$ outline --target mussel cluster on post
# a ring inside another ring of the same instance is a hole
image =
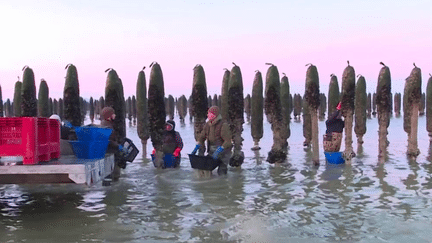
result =
[[[253,83],[252,91],[251,104],[251,133],[254,143],[252,150],[260,150],[259,143],[260,140],[263,136],[263,103],[264,105],[263,96],[263,84],[261,72],[257,71],[256,72]]]
[[[305,94],[305,101],[309,110],[311,122],[311,138],[313,154],[312,161],[313,159],[314,164],[319,164],[319,149],[318,132],[319,134],[318,125],[318,109],[320,105],[320,101],[319,82],[318,72],[316,66],[310,64],[308,68],[306,73]]]
[[[409,76],[406,80],[405,84],[404,93],[404,128],[408,135],[408,148],[407,155],[411,157],[416,158],[420,153],[418,146],[417,140],[418,120],[420,104],[422,94],[421,91],[421,71],[414,63],[414,67]]]
[[[284,147],[286,143],[285,138],[287,131],[283,121],[282,112],[281,102],[280,97],[280,90],[279,73],[277,67],[272,64],[271,63],[266,75],[265,98],[264,100],[265,104],[265,113],[267,117],[267,120],[271,123],[271,127],[273,132],[273,144],[271,149],[266,160],[270,163],[281,163],[286,160],[287,154],[286,150]]]
[[[381,62],[382,67],[379,74],[376,93],[376,97],[375,101],[377,109],[378,117],[379,128],[378,132],[379,136],[379,157],[382,161],[385,157],[387,147],[389,143],[387,139],[387,135],[388,133],[387,129],[390,123],[391,95],[390,97],[391,91],[391,77],[389,68]]]
[[[21,116],[26,117],[36,117],[37,115],[37,109],[36,88],[35,83],[34,74],[32,69],[26,66],[27,67],[24,67],[23,79],[21,91]]]
[[[150,133],[151,141],[153,146],[156,151],[154,163],[155,167],[162,168],[163,164],[163,154],[162,147],[163,141],[164,127],[166,119],[165,99],[164,92],[164,83],[162,71],[160,65],[156,62],[154,62],[150,65],[151,69],[149,85],[148,94],[148,110],[150,129]]]
[[[426,91],[426,128],[429,134],[430,141],[431,147],[432,145],[432,75],[430,74],[429,73],[430,76],[428,80]]]
[[[244,154],[242,150],[243,140],[242,135],[244,119],[244,105],[243,84],[241,71],[239,66],[235,65],[231,70],[228,85],[228,118],[233,139],[233,153],[229,163],[230,166],[237,167],[241,166],[244,160]]]
[[[197,140],[198,136],[201,132],[204,127],[206,121],[207,115],[208,105],[207,92],[207,88],[205,74],[204,70],[202,66],[198,64],[194,68],[192,94],[192,108],[194,116],[194,128],[195,140]]]
[[[344,156],[347,161],[350,161],[351,158],[355,156],[352,145],[353,141],[352,140],[353,120],[354,110],[355,104],[354,106],[355,94],[355,71],[353,67],[349,65],[348,61],[348,66],[344,69],[342,80],[341,105],[341,111],[345,121],[345,129],[344,127],[345,135],[345,147]]]
[[[290,127],[290,89],[289,82],[288,78],[285,73],[282,74],[284,75],[281,80],[280,88],[281,106],[283,123],[284,123],[286,134],[284,134],[284,146],[283,144],[284,149],[287,149],[289,145],[288,142],[288,138],[289,138],[291,134]]]
[[[147,95],[146,80],[144,71],[145,67],[139,72],[137,81],[136,94],[136,101],[137,109],[136,107],[137,121],[137,132],[142,144],[142,153],[143,157],[146,157],[147,153],[146,149],[147,145],[147,141],[150,135],[149,129],[148,112],[148,104]]]
[[[66,67],[67,71],[64,89],[63,94],[64,118],[66,120],[70,122],[74,126],[81,126],[81,109],[80,105],[79,86],[78,76],[76,67],[72,64],[68,64]]]
[[[355,90],[355,125],[354,130],[356,134],[357,138],[358,153],[362,152],[363,137],[366,132],[366,126],[367,114],[366,110],[367,100],[366,85],[366,81],[364,77],[360,75],[357,82]]]
[[[12,106],[12,111],[13,111],[11,115],[16,117],[20,117],[21,115],[21,110],[22,92],[22,82],[20,81],[16,81],[14,89],[14,96]]]
[[[50,111],[49,102],[49,89],[46,81],[42,79],[39,87],[38,98],[38,107],[37,105],[38,111],[38,117],[48,117],[50,116],[52,112]]]
[[[331,77],[329,85],[328,98],[328,118],[336,109],[337,104],[340,102],[340,96],[339,85],[337,77],[333,74],[331,74]]]

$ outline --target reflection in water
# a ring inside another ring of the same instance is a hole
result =
[[[391,142],[385,163],[378,163],[377,132],[377,119],[368,119],[368,131],[365,135],[362,153],[358,153],[351,164],[337,165],[326,164],[322,155],[320,166],[313,166],[311,149],[303,147],[302,123],[291,122],[290,148],[287,162],[275,166],[265,162],[265,157],[271,148],[272,140],[270,125],[266,122],[264,136],[261,142],[261,151],[250,151],[254,141],[245,136],[250,133],[250,125],[244,124],[245,139],[244,144],[245,162],[240,169],[229,167],[228,176],[219,176],[214,172],[211,178],[197,178],[186,156],[194,148],[193,125],[186,119],[187,124],[178,126],[184,142],[183,156],[180,168],[172,169],[155,169],[149,159],[139,157],[124,170],[120,181],[108,187],[96,186],[78,190],[73,187],[0,185],[0,242],[152,242],[332,242],[336,241],[355,242],[429,242],[429,228],[432,215],[430,198],[432,190],[432,166],[426,153],[419,156],[416,162],[410,162],[406,157],[406,140],[403,130],[403,119],[392,119],[388,137]],[[419,136],[419,148],[424,151],[429,148],[429,139]],[[141,144],[134,128],[129,127],[128,136],[137,144]],[[320,122],[320,130],[325,131],[325,122]],[[152,150],[150,141],[147,150]],[[425,124],[424,120],[418,124]]]

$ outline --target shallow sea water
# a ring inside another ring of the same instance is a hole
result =
[[[107,187],[98,184],[90,187],[74,185],[0,185],[0,242],[335,242],[431,242],[432,210],[431,196],[432,188],[432,164],[428,161],[429,139],[425,126],[425,117],[420,117],[418,141],[421,153],[415,162],[406,158],[407,136],[403,129],[403,118],[392,117],[389,129],[388,160],[382,164],[378,163],[378,123],[376,118],[369,119],[362,152],[349,164],[327,166],[320,141],[320,167],[312,166],[311,151],[303,147],[302,123],[292,121],[289,142],[290,147],[287,161],[279,165],[272,165],[265,161],[272,144],[272,135],[269,124],[265,121],[264,138],[260,141],[261,149],[257,153],[251,150],[253,143],[250,133],[250,125],[247,121],[243,126],[245,161],[241,168],[230,167],[227,176],[219,177],[215,170],[211,178],[201,179],[191,167],[186,154],[194,149],[193,127],[188,118],[183,125],[176,118],[177,128],[185,142],[180,169],[155,169],[152,163],[141,155],[123,171],[120,180]],[[136,145],[141,146],[135,127],[131,125],[127,129],[127,135]],[[320,140],[325,130],[324,121],[320,121]],[[354,131],[353,148],[358,149]],[[146,151],[152,151],[150,140]]]

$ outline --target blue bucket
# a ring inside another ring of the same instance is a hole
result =
[[[106,150],[107,150],[109,142],[109,140],[99,141],[86,141],[72,140],[68,142],[71,144],[74,153],[77,158],[84,159],[100,159],[105,157]]]
[[[165,154],[163,159],[164,161],[164,168],[172,168],[176,167],[176,157],[172,154],[168,153],[166,154]],[[152,161],[154,162],[155,158],[153,154],[151,154]]]
[[[342,156],[342,152],[324,152],[327,162],[331,164],[343,164],[345,161],[343,157]]]
[[[98,141],[102,140],[105,141],[109,140],[109,138],[112,132],[112,129],[108,128],[95,127],[91,126],[82,126],[78,127],[75,127],[75,131],[79,141]]]

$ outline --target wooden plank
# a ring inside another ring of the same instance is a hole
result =
[[[23,165],[13,161],[5,159],[0,166],[0,184],[29,184],[52,183],[71,183],[91,185],[100,181],[112,173],[114,166],[114,155],[110,154],[105,157],[106,158],[92,160],[78,159],[74,156],[63,156],[56,160],[36,165]]]

